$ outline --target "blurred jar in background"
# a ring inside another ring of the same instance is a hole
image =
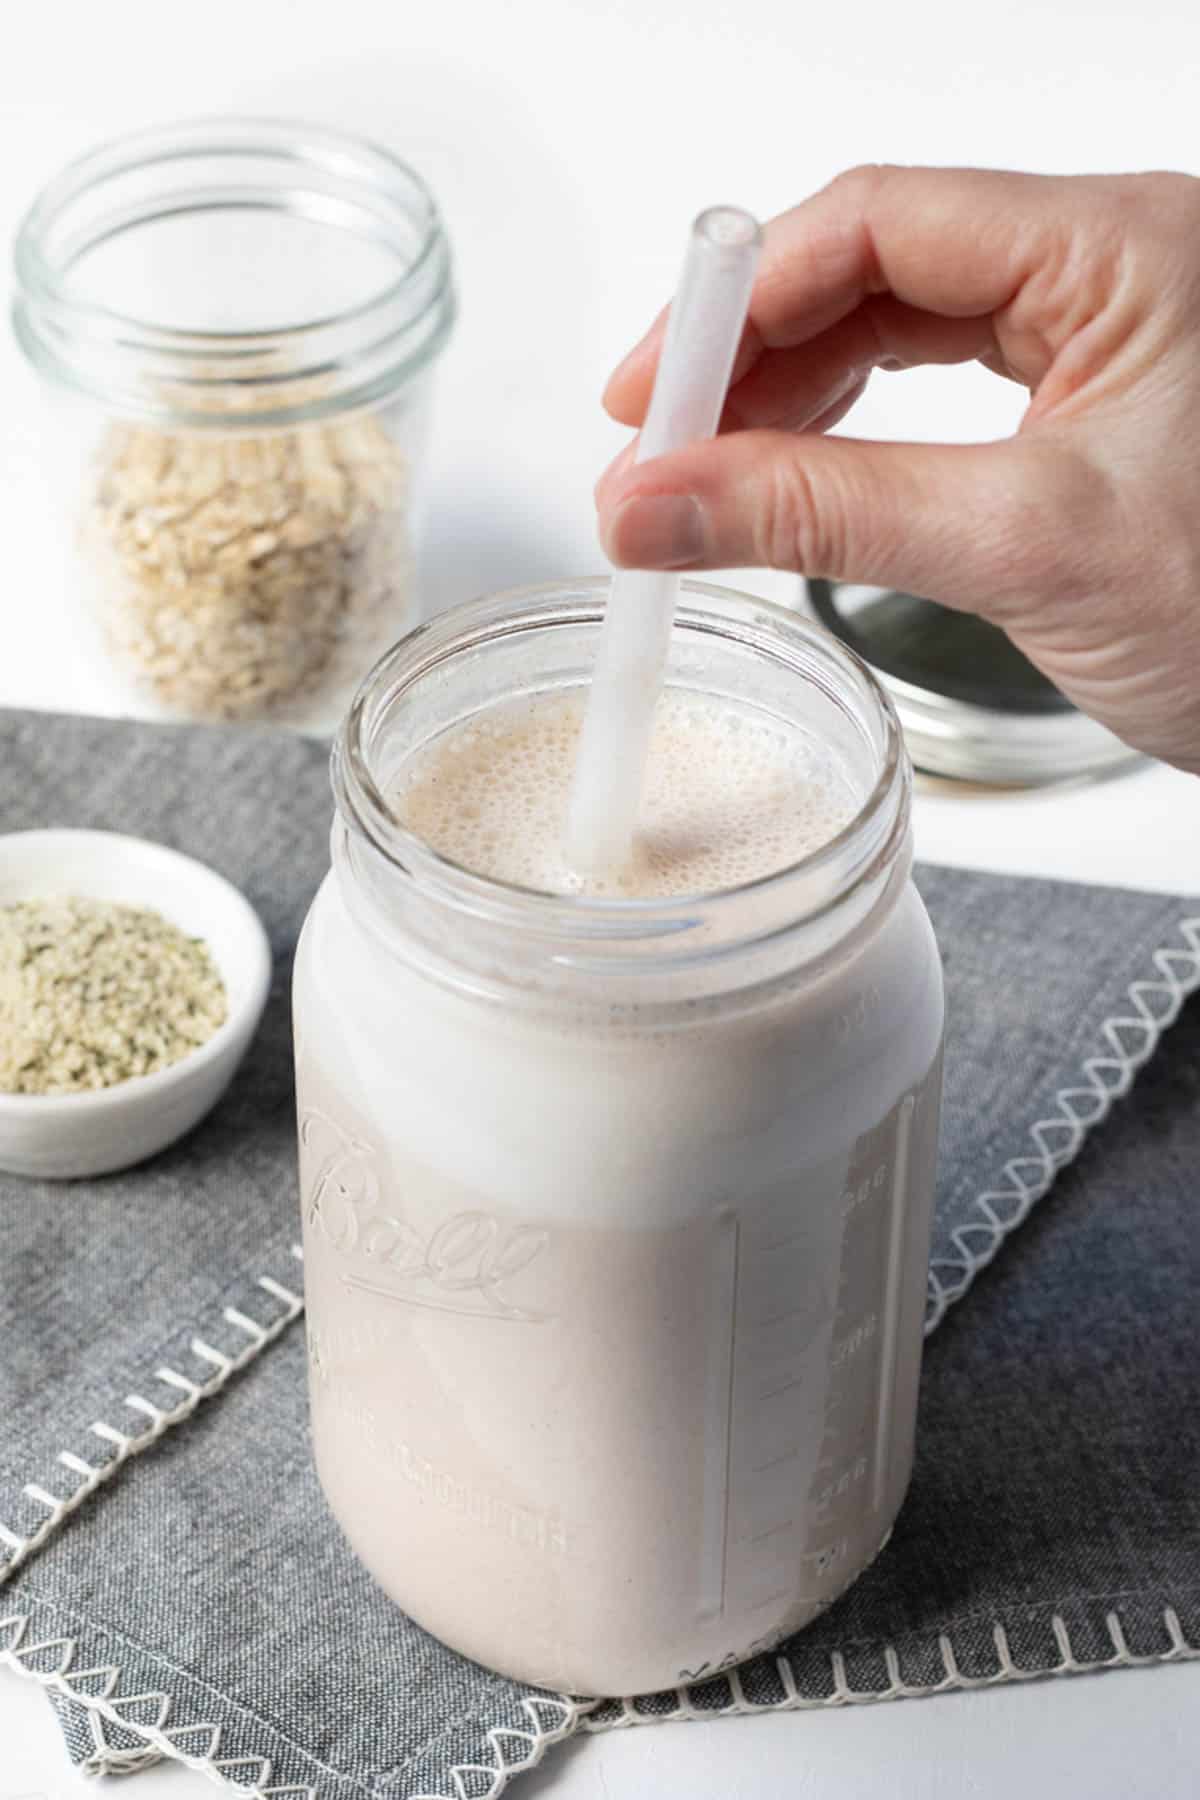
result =
[[[364,671],[416,620],[413,545],[433,367],[454,322],[451,254],[435,201],[418,175],[386,150],[346,135],[289,121],[227,119],[189,123],[126,137],[71,164],[38,198],[17,233],[14,326],[23,351],[44,378],[54,402],[51,466],[79,559],[81,610],[72,634],[93,663],[97,705],[152,717],[278,722],[318,733],[332,732]]]

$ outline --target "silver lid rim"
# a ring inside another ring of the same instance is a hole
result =
[[[989,784],[1041,785],[1091,775],[1099,775],[1140,759],[1138,753],[1098,723],[1079,711],[1021,714],[982,707],[941,696],[875,669],[876,678],[893,700],[913,763],[926,772]]]

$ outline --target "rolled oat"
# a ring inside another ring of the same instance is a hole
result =
[[[259,434],[175,432],[122,424],[110,427],[101,443],[83,537],[101,578],[102,623],[111,653],[143,692],[171,714],[203,719],[242,719],[288,712],[326,686],[350,685],[404,626],[409,582],[407,530],[408,474],[406,461],[376,415],[366,414],[347,422]]]

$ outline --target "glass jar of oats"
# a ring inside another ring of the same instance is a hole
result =
[[[294,121],[208,120],[130,136],[72,164],[39,196],[17,235],[14,325],[24,352],[51,385],[62,427],[47,442],[55,491],[65,499],[83,578],[70,583],[84,603],[71,634],[99,679],[85,691],[97,708],[170,718],[271,721],[331,733],[364,670],[415,621],[413,565],[417,480],[427,426],[432,368],[454,322],[450,251],[435,201],[418,175],[384,148]]]

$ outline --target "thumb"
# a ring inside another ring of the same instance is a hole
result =
[[[767,431],[739,431],[633,467],[617,465],[599,484],[597,496],[603,545],[615,564],[645,568],[692,569],[767,566],[811,575],[898,587],[972,610],[996,614],[1056,584],[1089,539],[1097,495],[1085,464],[1060,442],[1038,443],[1032,437],[968,446],[892,443]]]

